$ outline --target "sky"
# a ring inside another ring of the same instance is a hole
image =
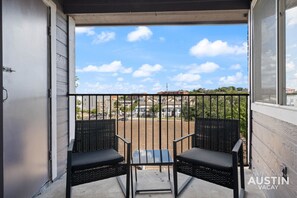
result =
[[[163,26],[129,26],[97,27],[76,27],[76,75],[78,79],[77,93],[156,93],[160,91],[164,91],[191,90],[201,88],[212,89],[224,86],[247,87],[248,78],[247,55],[247,24],[242,25],[195,25]]]

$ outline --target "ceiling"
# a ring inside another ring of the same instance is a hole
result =
[[[144,24],[148,25],[169,24],[214,24],[247,23],[248,19],[248,12],[250,8],[250,0],[64,0],[64,12],[73,17],[77,26],[92,25],[139,25]]]

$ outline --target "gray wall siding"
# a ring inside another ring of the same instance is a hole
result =
[[[67,17],[62,13],[58,11],[57,14],[57,18],[56,23],[57,27],[56,31],[57,39],[57,77],[57,136],[57,165],[58,177],[65,173],[66,169],[67,156],[68,134],[68,99],[67,95],[68,91],[68,30],[68,26]]]
[[[279,186],[277,190],[268,190],[264,193],[269,197],[297,197],[297,188],[296,190],[297,182],[297,126],[276,119],[257,112],[253,111],[252,118],[252,124],[253,128],[252,135],[252,165],[255,176],[282,176],[281,165],[284,165],[288,167],[288,174],[290,185],[285,185]]]

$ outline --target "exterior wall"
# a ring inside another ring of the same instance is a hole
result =
[[[282,166],[286,166],[288,169],[289,185],[280,185],[277,190],[268,190],[264,191],[267,197],[277,198],[280,197],[297,197],[297,188],[296,190],[297,182],[297,126],[266,115],[255,111],[253,111],[252,116],[252,152],[252,165],[253,171],[256,176],[282,176]]]
[[[58,177],[65,173],[66,169],[67,156],[68,136],[68,95],[67,97],[68,89],[68,30],[68,21],[66,16],[62,12],[58,11],[57,14],[57,19],[56,23],[57,27],[56,31],[57,35],[57,56],[56,54],[57,60],[57,175]]]

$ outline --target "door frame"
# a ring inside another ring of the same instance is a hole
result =
[[[3,158],[3,93],[4,92],[0,91],[0,97],[2,101],[1,100],[0,109],[0,197],[3,197],[4,195],[4,183]],[[0,0],[0,10],[1,8],[0,17],[0,65],[1,69],[0,78],[0,87],[3,87],[3,47],[2,38],[3,40],[2,33],[2,11],[3,7],[2,4],[2,0]]]
[[[57,90],[56,86],[57,82],[56,75],[56,24],[56,16],[57,8],[55,3],[51,0],[43,0],[46,6],[50,8],[50,23],[51,21],[50,28],[51,35],[50,42],[50,75],[50,93],[51,97],[50,110],[50,120],[49,118],[50,123],[49,128],[50,128],[49,135],[49,154],[51,157],[51,164],[49,164],[49,165],[51,172],[50,174],[51,178],[49,179],[54,180],[57,176],[57,99],[56,101],[57,95]]]

